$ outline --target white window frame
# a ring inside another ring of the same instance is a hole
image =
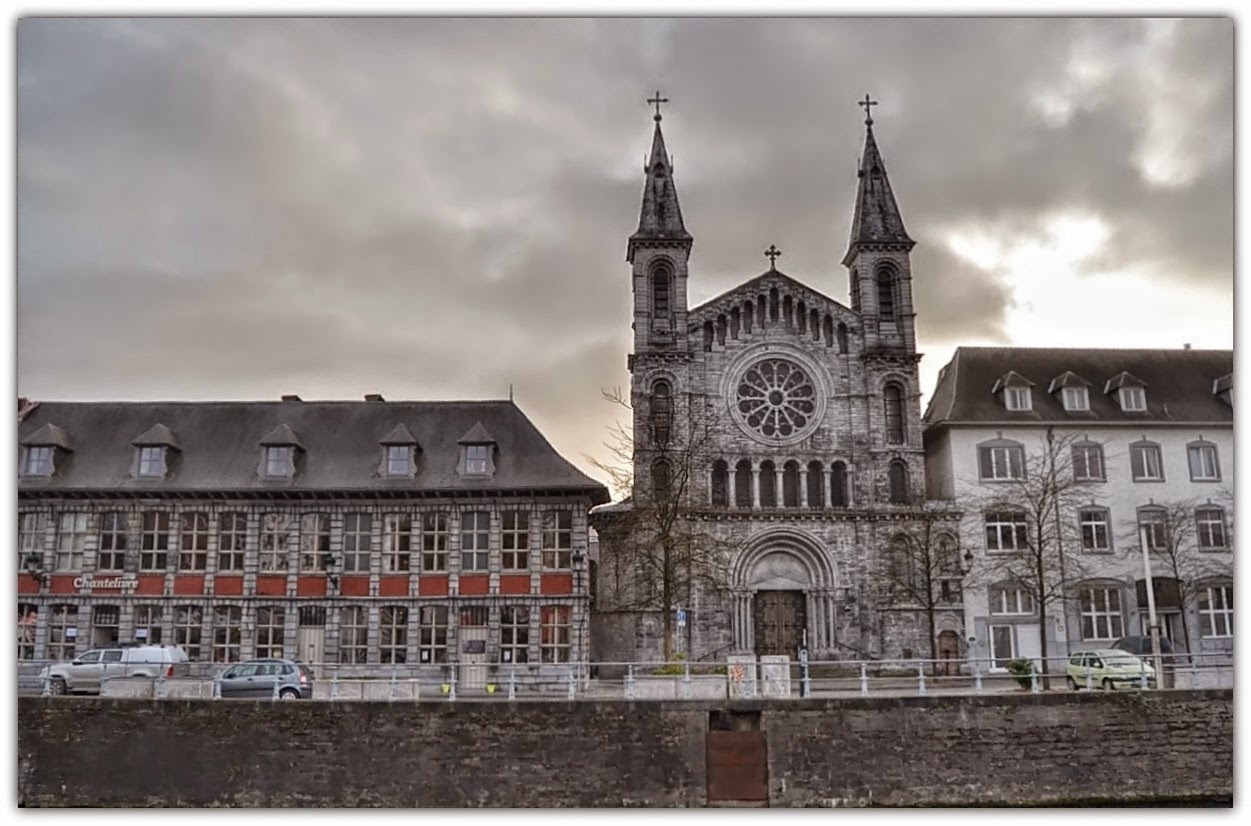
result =
[[[1033,596],[1031,592],[1019,586],[1005,585],[990,586],[989,593],[988,609],[991,616],[1035,616],[1037,612],[1034,603]]]
[[[1102,445],[1091,442],[1073,444],[1071,456],[1073,479],[1079,481],[1106,481],[1106,468]],[[1091,456],[1096,457],[1098,474],[1091,473]],[[1083,458],[1079,463],[1078,459],[1079,455]]]
[[[265,447],[264,464],[264,477],[269,478],[289,478],[293,472],[293,456],[294,448],[290,445],[270,445]]]
[[[484,475],[489,472],[490,445],[466,445],[465,474]]]
[[[144,478],[163,478],[166,474],[166,446],[155,446],[145,445],[138,447],[138,453],[137,476]]]
[[[980,481],[1013,481],[1023,479],[1025,475],[1025,462],[1023,446],[1019,444],[978,445],[978,465]],[[990,475],[983,475],[984,468],[983,451],[989,458]]]
[[[53,474],[55,466],[55,447],[50,445],[34,445],[27,446],[21,471],[21,476],[32,477],[47,477]]]
[[[263,605],[256,609],[254,648],[254,658],[280,658],[284,657],[285,641],[286,610],[284,606],[276,605]]]
[[[1208,550],[1228,550],[1230,546],[1225,517],[1225,510],[1218,506],[1206,505],[1195,508],[1196,532],[1196,538],[1201,549]],[[1213,525],[1219,533],[1220,543],[1212,542],[1214,532]],[[1214,519],[1210,514],[1216,515]]]
[[[1078,386],[1076,387],[1065,387],[1061,388],[1061,396],[1062,404],[1065,410],[1071,412],[1083,412],[1089,410],[1089,397],[1088,388]]]
[[[1215,481],[1220,481],[1221,477],[1217,449],[1215,444],[1207,442],[1198,442],[1187,445],[1187,455],[1190,478],[1192,482]],[[1199,467],[1196,474],[1196,459]]]
[[[54,570],[64,572],[77,572],[82,570],[89,529],[89,514],[84,511],[67,511],[61,513],[58,522],[54,560]]]
[[[1095,506],[1079,508],[1079,529],[1083,552],[1091,553],[1112,552],[1112,536],[1110,524],[1110,515],[1107,508]],[[1088,542],[1088,538],[1093,541]],[[1097,541],[1101,538],[1102,542]]]
[[[284,512],[266,512],[261,515],[259,542],[258,567],[260,573],[284,573],[288,571],[292,520],[291,515]]]
[[[409,513],[389,513],[383,515],[382,532],[382,561],[383,573],[409,573],[411,565],[412,535],[412,519]]]
[[[19,514],[19,536],[18,571],[25,570],[27,557],[33,554],[37,556],[41,567],[43,563],[43,554],[46,535],[46,513],[41,511],[26,511]]]
[[[354,664],[364,664],[368,662],[369,607],[361,605],[351,605],[342,607],[340,614],[340,630],[339,663]]]
[[[985,512],[984,519],[986,545],[988,553],[1014,553],[1028,546],[1028,536],[1023,542],[1018,542],[1018,531],[1023,530],[1028,533],[1028,523],[1022,511],[997,510]],[[990,540],[992,527],[996,538],[993,546]],[[1005,537],[1010,541],[1004,542]]]
[[[1118,391],[1118,395],[1120,406],[1123,412],[1143,412],[1147,410],[1147,406],[1145,398],[1145,388],[1139,387],[1121,387]]]
[[[490,512],[485,510],[461,512],[461,572],[487,572],[490,566],[490,539],[492,531]]]
[[[1200,636],[1205,639],[1220,638],[1232,638],[1234,626],[1232,591],[1233,585],[1212,585],[1199,590],[1198,601],[1200,620]]]
[[[1006,670],[1007,663],[1018,658],[1018,650],[1017,629],[1015,625],[1004,623],[996,623],[988,626],[988,649],[990,656],[990,666],[992,670],[999,671]],[[1003,652],[996,650],[996,630],[1006,630],[1006,634],[1009,645],[1009,651],[1007,656],[1003,656]]]
[[[1160,445],[1150,442],[1139,442],[1130,445],[1130,459],[1131,475],[1134,482],[1144,482],[1164,481],[1164,476],[1161,450]],[[1139,474],[1137,465],[1141,465],[1142,475]],[[1140,461],[1135,459],[1140,456]]]
[[[540,607],[540,663],[567,663],[572,661],[572,647],[571,643],[572,631],[572,607],[568,605],[545,605]]]
[[[1106,640],[1115,640],[1124,636],[1124,625],[1123,600],[1120,588],[1110,587],[1090,586],[1079,589],[1079,605],[1082,639],[1087,641]]]
[[[365,511],[354,511],[343,514],[344,524],[342,538],[342,566],[344,572],[369,574],[371,569],[372,546],[373,514]]]
[[[379,661],[383,664],[402,664],[407,662],[409,615],[408,607],[401,605],[385,605],[381,607],[379,621]]]
[[[406,477],[412,475],[412,448],[407,445],[387,445],[385,449],[386,453],[385,462],[387,475],[393,477]]]
[[[1031,387],[1011,386],[1003,389],[1005,408],[1010,411],[1028,411],[1032,410],[1032,400]]]
[[[1146,527],[1147,543],[1147,550],[1153,552],[1161,552],[1167,549],[1169,539],[1168,524],[1168,515],[1165,509],[1156,507],[1145,507],[1139,509],[1137,513],[1137,527],[1140,544],[1144,526]]]

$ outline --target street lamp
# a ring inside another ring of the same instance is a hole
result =
[[[1143,523],[1140,527],[1140,542],[1142,550],[1149,615],[1149,631],[1151,639],[1152,652],[1157,688],[1163,687],[1163,676],[1160,637],[1155,604],[1153,582],[1148,545],[1150,526]]]
[[[41,586],[46,584],[49,578],[47,572],[43,571],[42,561],[39,555],[32,552],[24,559],[25,572],[38,582]]]

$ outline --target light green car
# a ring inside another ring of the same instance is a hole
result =
[[[1088,685],[1106,690],[1113,690],[1121,686],[1140,687],[1145,672],[1148,687],[1154,687],[1156,681],[1154,668],[1144,660],[1130,653],[1116,649],[1102,649],[1072,653],[1067,666],[1067,685],[1073,691]]]

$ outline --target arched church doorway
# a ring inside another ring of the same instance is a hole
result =
[[[733,589],[736,593],[734,620],[735,650],[759,655],[784,655],[795,659],[801,646],[808,647],[811,656],[830,648],[832,641],[835,573],[829,553],[816,537],[792,528],[778,528],[757,536],[737,555],[731,571]]]
[[[802,590],[766,590],[756,592],[753,602],[753,620],[756,655],[785,655],[795,658],[799,649],[805,641],[807,620],[806,613],[806,596]]]

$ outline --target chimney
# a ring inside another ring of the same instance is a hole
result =
[[[302,400],[299,395],[291,394],[285,394],[281,396],[281,402],[301,402]]]
[[[370,402],[383,402],[385,401],[384,397],[380,394],[374,393],[364,395],[365,401]]]

